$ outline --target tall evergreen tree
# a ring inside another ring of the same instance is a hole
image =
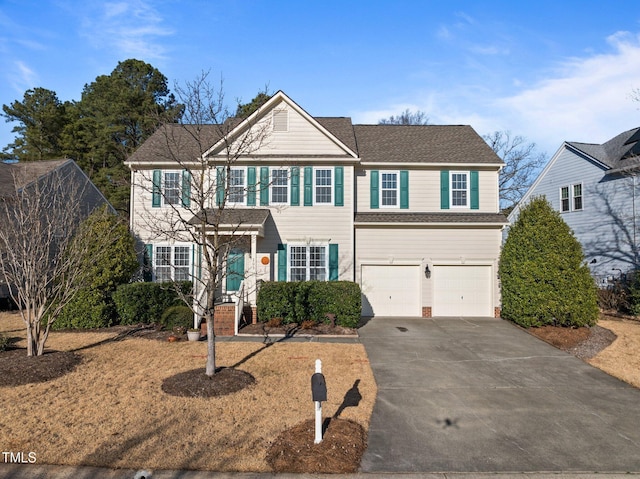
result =
[[[63,129],[66,123],[66,105],[61,102],[54,91],[40,88],[26,90],[22,101],[17,100],[9,105],[3,105],[3,116],[7,122],[15,122],[19,123],[11,129],[16,135],[14,142],[6,146],[3,150],[3,157],[21,161],[44,160],[62,157],[62,150],[59,140]]]
[[[596,285],[585,262],[581,246],[566,223],[543,196],[532,200],[522,208],[516,221],[511,227],[501,254],[499,270],[502,287],[502,316],[525,327],[549,325],[572,326],[594,325],[598,316]]]

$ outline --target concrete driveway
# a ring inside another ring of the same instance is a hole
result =
[[[367,350],[378,386],[378,395],[369,432],[369,445],[360,468],[364,472],[532,472],[538,471],[595,472],[640,472],[640,391],[537,339],[502,319],[420,319],[374,318],[360,330],[361,341]]]

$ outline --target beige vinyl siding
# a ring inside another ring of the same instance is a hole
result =
[[[440,190],[440,169],[446,169],[458,171],[470,171],[463,166],[453,168],[451,165],[445,165],[441,168],[435,169],[410,169],[403,167],[394,167],[391,163],[389,168],[358,169],[356,177],[357,199],[357,212],[378,211],[370,209],[370,192],[371,170],[384,171],[390,171],[409,170],[409,209],[401,211],[416,212],[432,212],[441,211]],[[498,176],[497,170],[479,170],[479,209],[473,212],[495,213],[499,211],[498,206],[498,192],[497,188]],[[383,211],[394,211],[388,208]],[[456,211],[464,211],[464,209],[456,209]]]
[[[256,156],[267,155],[334,155],[343,156],[347,154],[342,148],[322,131],[318,129],[293,108],[283,102],[274,107],[274,111],[286,110],[288,115],[288,131],[273,131],[271,111],[258,121],[253,131],[263,132],[263,144],[249,153]]]
[[[357,227],[355,232],[356,236],[356,282],[360,282],[362,265],[371,264],[421,264],[421,284],[422,306],[433,306],[433,278],[427,279],[424,274],[425,266],[429,265],[432,270],[434,265],[490,265],[492,269],[493,286],[492,291],[494,306],[499,306],[499,295],[497,279],[497,269],[500,250],[501,232],[499,228],[435,228],[422,227],[404,228],[390,227]]]

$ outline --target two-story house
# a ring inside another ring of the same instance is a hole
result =
[[[607,286],[613,280],[637,269],[639,260],[638,255],[639,228],[637,216],[640,205],[640,192],[637,188],[640,163],[640,128],[634,128],[618,135],[602,144],[574,142],[564,142],[554,155],[508,218],[511,224],[517,218],[521,205],[526,204],[532,197],[544,196],[573,231],[583,248],[584,256],[599,286]]]
[[[276,93],[267,103],[222,138],[211,128],[199,127],[199,138],[205,138],[206,148],[196,148],[193,139],[183,141],[182,158],[198,155],[205,160],[208,179],[213,185],[210,204],[195,214],[191,224],[215,217],[220,230],[236,240],[227,250],[226,273],[219,292],[221,300],[230,299],[243,283],[244,300],[254,308],[259,281],[343,280],[356,281],[363,291],[363,316],[494,316],[499,314],[499,291],[497,270],[504,216],[499,213],[498,174],[503,163],[470,126],[353,125],[349,117],[312,117],[282,92]],[[192,245],[153,228],[184,207],[193,208],[194,178],[201,175],[173,162],[167,154],[167,131],[185,128],[175,124],[158,131],[126,162],[132,171],[131,227],[146,248],[155,281],[186,279],[200,273],[200,251]],[[246,142],[248,130],[265,133],[248,153],[235,155],[232,164],[224,164],[228,145]]]

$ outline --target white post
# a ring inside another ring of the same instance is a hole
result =
[[[314,444],[318,444],[322,442],[322,401],[315,401],[315,435]],[[322,363],[320,359],[317,359],[315,363],[315,373],[322,373]]]

